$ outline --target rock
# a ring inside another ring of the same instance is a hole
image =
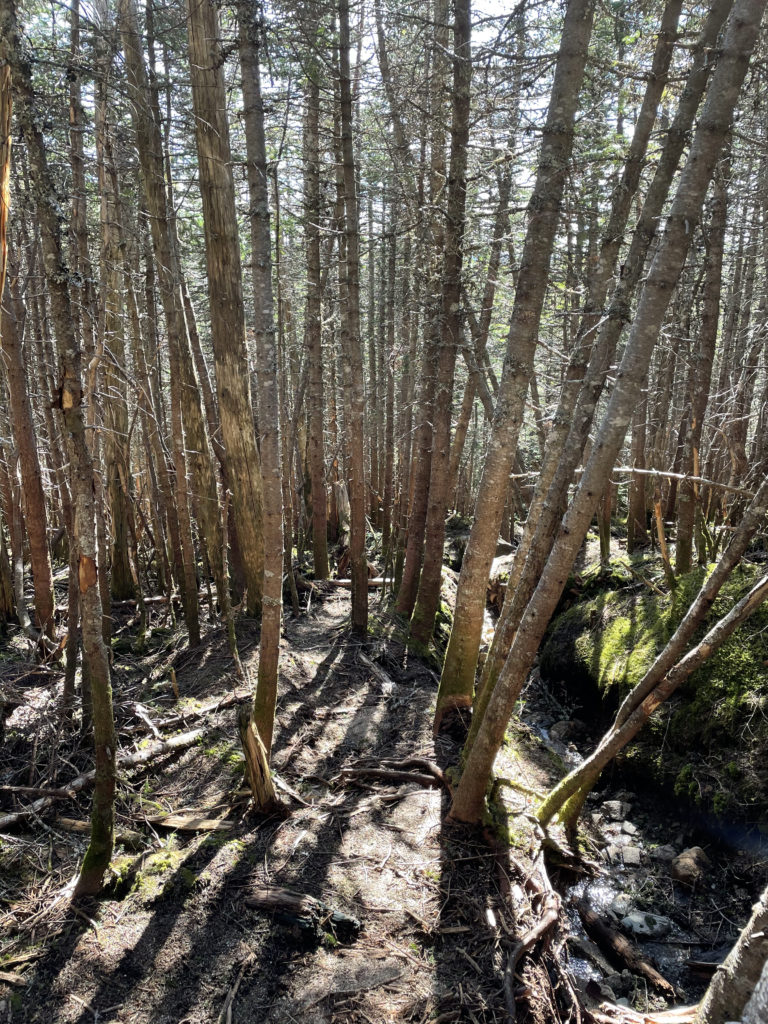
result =
[[[670,867],[670,873],[673,878],[692,886],[702,879],[707,868],[711,867],[711,862],[701,847],[692,847],[685,850],[672,860]]]
[[[551,738],[563,742],[577,742],[584,739],[587,734],[587,727],[584,722],[577,719],[557,721],[550,727],[549,732]]]
[[[629,914],[632,907],[632,899],[627,893],[619,893],[612,901],[610,905],[609,910],[615,914],[620,918]]]
[[[631,809],[631,804],[623,801],[615,800],[603,802],[602,808],[607,817],[616,821],[621,821],[626,817]]]
[[[609,845],[602,852],[602,857],[611,864],[619,864],[621,861],[621,846]]]
[[[635,911],[622,919],[621,923],[624,928],[639,938],[649,939],[662,937],[668,934],[672,928],[672,921],[666,917]]]
[[[635,836],[639,832],[638,827],[633,824],[625,820],[622,824],[622,831],[627,834],[631,836]]]
[[[625,867],[630,867],[632,868],[641,866],[641,851],[638,847],[630,846],[625,846],[623,849],[623,862]]]
[[[670,863],[676,858],[677,854],[676,848],[668,844],[664,844],[654,848],[650,852],[651,859],[664,863]]]
[[[608,975],[603,982],[612,989],[616,994],[624,992],[624,980],[619,972]]]

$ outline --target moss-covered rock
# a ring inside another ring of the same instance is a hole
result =
[[[720,818],[754,824],[768,831],[768,759],[764,756],[768,741],[768,605],[764,605],[656,714],[637,741],[620,759],[624,768],[637,777],[651,777],[675,795]],[[555,619],[542,651],[540,666],[543,678],[565,683],[586,706],[602,707],[607,716],[614,712],[622,696],[640,680],[675,629],[711,569],[698,569],[680,580],[674,593],[662,597],[645,587],[601,592],[569,608]],[[761,572],[759,567],[745,563],[734,572],[711,610],[699,637],[753,586]]]

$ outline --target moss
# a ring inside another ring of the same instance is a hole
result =
[[[763,754],[768,740],[768,605],[763,605],[654,716],[633,746],[622,754],[618,762],[632,777],[653,778],[676,796],[705,811],[759,825],[768,818],[768,765]],[[640,680],[679,623],[712,567],[700,568],[681,578],[674,593],[663,597],[648,590],[608,590],[580,602],[555,618],[542,651],[540,666],[543,678],[566,682],[570,693],[588,707],[601,705],[607,716],[614,712],[622,696]],[[736,569],[716,600],[694,643],[748,591],[761,574],[757,566],[746,563]]]

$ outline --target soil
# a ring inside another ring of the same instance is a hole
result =
[[[445,768],[457,760],[459,745],[449,738],[432,739],[431,723],[438,679],[432,668],[390,637],[369,643],[363,654],[390,678],[390,686],[363,663],[361,646],[348,634],[349,595],[339,590],[314,594],[309,615],[287,623],[283,645],[273,763],[290,814],[264,820],[249,814],[247,797],[238,796],[244,775],[233,706],[187,724],[208,730],[197,746],[120,777],[117,834],[138,850],[117,846],[111,890],[97,903],[71,907],[68,886],[85,849],[88,808],[87,793],[1,838],[4,869],[0,886],[0,971],[17,975],[17,985],[0,985],[0,1017],[3,1021],[156,1024],[226,1020],[239,1021],[506,1021],[503,980],[508,951],[535,916],[493,836],[446,825],[447,793],[442,787],[342,776],[342,769],[419,755]],[[124,623],[113,646],[115,703],[122,752],[150,741],[136,712],[136,705],[157,724],[180,709],[191,717],[197,708],[232,694],[235,679],[223,629],[211,627],[198,651],[188,651],[180,634],[158,625],[143,654],[136,655],[133,623]],[[51,674],[39,686],[24,688],[25,705],[10,717],[0,785],[62,786],[88,766],[88,750],[76,732],[62,728],[56,709],[61,677]],[[363,923],[356,941],[342,943],[329,931],[309,940],[290,924],[244,905],[249,891],[267,886],[308,894]],[[171,811],[219,823],[212,831],[178,831],[151,820]],[[257,628],[246,621],[239,626],[240,653],[252,677],[257,666]],[[545,985],[532,962],[520,969],[530,988]],[[24,806],[32,797],[0,794],[4,811]],[[180,699],[173,697],[173,668]]]
[[[154,741],[145,720],[150,719],[164,736],[202,726],[206,733],[195,746],[120,775],[117,815],[118,844],[109,891],[96,903],[71,905],[71,885],[86,845],[89,794],[66,800],[0,836],[0,1021],[75,1024],[201,1024],[321,1022],[507,1022],[509,991],[516,1000],[516,1020],[544,1024],[569,1019],[574,992],[562,968],[568,958],[566,913],[550,938],[521,960],[507,992],[504,981],[510,954],[542,913],[543,900],[531,884],[541,838],[529,812],[564,768],[531,727],[516,725],[497,764],[500,786],[485,830],[459,828],[445,821],[449,797],[444,786],[350,774],[350,770],[415,757],[428,759],[450,777],[460,751],[460,736],[432,738],[431,725],[438,680],[431,663],[409,654],[387,616],[373,614],[374,637],[363,647],[349,632],[349,593],[314,587],[308,613],[285,623],[272,765],[288,814],[261,819],[248,810],[232,695],[237,683],[223,630],[210,624],[201,647],[189,652],[182,634],[158,616],[140,653],[134,618],[117,621],[113,645],[115,705],[121,753]],[[62,676],[22,662],[23,647],[10,645],[0,673],[24,698],[9,718],[0,768],[0,814],[27,806],[34,797],[1,790],[3,786],[61,787],[91,766],[88,746],[75,726],[64,726],[58,708]],[[248,907],[248,895],[266,888],[288,890],[323,901],[325,915],[313,932],[297,926],[297,920]],[[258,663],[257,625],[242,619],[238,627],[240,654],[252,679]],[[331,910],[357,919],[362,926],[356,938],[334,933]],[[532,710],[550,699],[534,688],[525,700]],[[575,876],[552,866],[552,877],[566,888]]]

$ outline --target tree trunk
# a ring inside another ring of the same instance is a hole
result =
[[[261,41],[259,11],[254,0],[240,0],[238,7],[239,35],[251,216],[251,239],[256,351],[258,363],[258,398],[261,462],[263,478],[264,536],[264,576],[258,678],[251,719],[257,728],[268,760],[271,750],[277,693],[282,597],[283,548],[281,454],[277,338],[274,319],[269,201],[263,103],[261,91],[259,59]]]
[[[416,603],[410,623],[410,637],[425,646],[431,638],[440,598],[445,523],[451,486],[449,471],[453,388],[457,350],[462,333],[461,292],[466,196],[467,152],[469,133],[471,70],[471,15],[470,0],[455,0],[451,141],[440,309],[440,339],[438,352],[428,506],[425,533],[425,550]]]
[[[592,0],[570,0],[563,25],[560,48],[541,147],[536,183],[529,205],[528,227],[520,267],[501,383],[496,405],[492,430],[476,502],[475,518],[462,565],[451,635],[442,674],[434,727],[438,728],[446,710],[471,704],[484,611],[488,578],[498,539],[511,470],[524,411],[538,338],[538,328],[547,286],[549,266],[560,216],[560,210],[574,138],[573,126],[591,34],[594,6]]]
[[[348,397],[349,421],[345,424],[349,449],[350,555],[352,587],[352,629],[359,634],[366,634],[368,614],[367,561],[365,543],[365,459],[364,454],[365,432],[365,397],[360,328],[359,277],[359,214],[353,141],[351,79],[349,57],[350,40],[348,0],[338,0],[339,30],[339,89],[342,167],[344,198],[343,230],[345,246],[344,258],[341,268],[343,274],[345,299],[340,337],[345,390]]]
[[[305,335],[309,370],[308,407],[309,429],[309,446],[312,498],[312,528],[314,573],[316,579],[327,579],[329,574],[327,532],[328,534],[324,438],[323,392],[322,307],[320,264],[321,257],[320,236],[321,211],[320,192],[320,158],[319,139],[320,117],[320,97],[319,66],[307,78],[307,110],[305,123],[304,148],[306,225],[305,226],[307,278],[306,320]]]
[[[254,428],[243,304],[240,251],[228,126],[221,37],[216,8],[209,0],[198,3],[187,0],[188,43],[200,185],[202,199],[212,338],[222,436],[247,587],[246,608],[250,616],[261,612],[264,565],[263,502],[260,460]]]

